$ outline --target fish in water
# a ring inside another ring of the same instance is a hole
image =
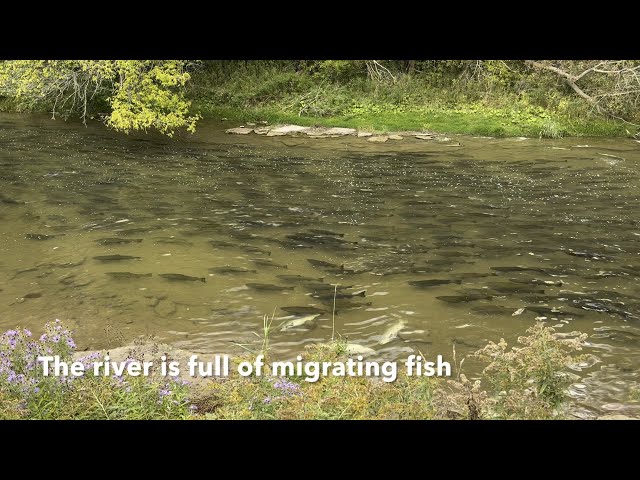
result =
[[[214,267],[209,269],[209,272],[214,273],[225,274],[248,273],[257,273],[257,270],[253,270],[242,267],[226,266],[221,267]]]
[[[22,298],[25,299],[33,299],[42,297],[42,293],[38,292],[32,292],[34,293],[29,293],[24,295]]]
[[[157,237],[153,239],[154,243],[165,244],[185,246],[191,246],[194,244],[193,243],[184,239],[177,238],[171,237]]]
[[[454,258],[453,259],[447,258],[443,258],[441,259],[436,259],[428,260],[426,263],[430,266],[452,266],[458,264],[472,264],[475,262],[467,262],[463,260],[459,260]]]
[[[142,257],[126,255],[121,255],[115,254],[117,255],[105,255],[92,257],[96,260],[105,262],[110,261],[138,260]]]
[[[257,246],[247,245],[240,245],[240,248],[245,251],[249,253],[259,254],[263,254],[269,256],[271,255],[271,252],[263,248]]]
[[[317,298],[321,300],[344,299],[348,299],[356,297],[365,297],[366,291],[364,290],[359,292],[353,293],[327,293],[313,294],[312,297]]]
[[[343,265],[339,265],[325,261],[313,259],[307,259],[307,260],[312,266],[322,268],[327,268],[340,270],[344,270],[344,263]]]
[[[250,259],[250,260],[258,265],[276,268],[279,268],[288,269],[288,266],[284,264],[280,264],[275,262],[271,260],[255,258]]]
[[[453,273],[448,275],[451,279],[458,280],[465,280],[477,278],[482,278],[490,276],[496,276],[496,273],[485,273],[471,272],[466,273]]]
[[[106,275],[116,279],[136,279],[140,278],[151,277],[152,275],[151,273],[143,274],[139,273],[123,272],[106,272]]]
[[[436,296],[435,298],[442,301],[449,303],[455,303],[470,302],[480,300],[489,300],[493,298],[493,295],[475,294],[461,294],[463,295],[440,296]]]
[[[353,285],[341,285],[329,284],[313,282],[307,282],[309,283],[304,283],[304,287],[312,291],[330,291],[339,290],[337,291],[348,289],[353,287]]]
[[[119,235],[130,235],[146,233],[150,232],[156,229],[155,227],[134,227],[136,228],[122,229],[115,230],[113,231]]]
[[[364,346],[359,344],[348,343],[345,348],[345,352],[349,355],[365,355],[374,354],[375,350],[369,347]]]
[[[527,311],[531,311],[541,315],[552,317],[569,316],[582,317],[583,315],[578,313],[572,312],[566,312],[553,307],[542,306],[536,305],[532,305],[534,306],[529,306],[525,307]]]
[[[293,290],[296,286],[283,286],[271,284],[255,283],[247,283],[246,286],[253,289],[257,290],[266,291],[278,291]]]
[[[448,257],[475,257],[480,255],[473,253],[468,253],[456,251],[442,251],[435,253],[439,256],[447,258]]]
[[[210,240],[209,243],[212,247],[216,248],[225,247],[233,247],[237,245],[233,243],[226,241]]]
[[[286,322],[280,326],[280,331],[285,331],[296,328],[307,328],[307,329],[315,327],[315,320],[320,314],[312,314],[297,318],[293,319]]]
[[[27,233],[26,235],[25,233],[25,238],[31,240],[38,240],[42,241],[45,240],[49,240],[65,234],[47,235],[48,234],[31,233]]]
[[[400,331],[405,327],[406,323],[404,320],[400,320],[400,321],[386,329],[378,343],[382,345],[389,343],[397,338]]]
[[[105,238],[97,239],[96,242],[101,245],[112,245],[125,244],[138,243],[142,242],[142,239],[131,239],[114,237]]]
[[[497,292],[510,294],[515,293],[531,293],[544,294],[545,290],[535,285],[523,284],[500,283],[498,282],[489,282],[488,285],[491,289]]]
[[[319,229],[309,229],[309,232],[322,235],[329,235],[333,236],[344,237],[344,233],[339,233],[327,230]]]
[[[409,281],[408,284],[417,287],[421,288],[425,288],[444,285],[453,283],[460,284],[461,280],[436,279],[435,279],[428,279],[430,280],[425,280]]]
[[[20,202],[16,200],[12,199],[1,194],[0,195],[0,203],[12,205],[17,205],[24,204],[24,202]]]
[[[536,279],[526,279],[510,278],[509,281],[515,283],[523,284],[538,285],[554,286],[561,287],[564,283],[561,281],[544,280]]]
[[[31,267],[29,268],[28,268],[16,271],[16,273],[9,279],[11,280],[15,279],[18,276],[24,273],[27,273],[37,271],[39,270],[38,267]]]
[[[497,315],[506,314],[512,310],[512,309],[506,307],[495,305],[480,305],[471,308],[471,311],[476,314],[483,315]]]
[[[197,277],[180,274],[172,273],[166,273],[164,274],[160,274],[159,276],[168,280],[175,281],[200,281],[204,283],[206,282],[206,278],[202,277]]]
[[[598,253],[585,251],[581,252],[579,251],[575,251],[571,249],[563,250],[564,253],[574,256],[584,258],[596,260],[606,260],[611,258],[609,257]]]
[[[299,275],[291,275],[283,274],[275,276],[283,281],[290,282],[322,282],[325,277],[316,278]]]
[[[358,242],[351,242],[334,236],[326,235],[313,234],[303,233],[298,233],[294,234],[286,235],[286,238],[295,242],[299,242],[308,243],[319,245],[324,245],[340,247],[344,247],[350,245],[356,245]]]
[[[545,273],[545,270],[541,268],[529,267],[513,266],[515,267],[491,267],[492,270],[499,272],[514,272],[533,271],[543,273]]]
[[[304,315],[317,314],[328,313],[328,311],[320,308],[309,306],[288,306],[286,307],[281,307],[281,310],[291,314],[298,315]]]

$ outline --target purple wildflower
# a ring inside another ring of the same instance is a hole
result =
[[[285,378],[281,378],[273,383],[273,387],[281,391],[283,395],[288,396],[296,395],[300,393],[300,386],[297,384]]]

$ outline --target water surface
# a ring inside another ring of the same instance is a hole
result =
[[[200,352],[240,353],[257,345],[264,314],[275,316],[271,343],[273,356],[292,358],[307,344],[329,340],[333,327],[333,290],[321,284],[339,284],[334,330],[348,340],[375,350],[374,359],[402,359],[416,351],[451,358],[454,343],[458,359],[500,336],[512,342],[540,317],[567,335],[579,330],[589,334],[587,357],[570,389],[577,402],[576,414],[586,416],[605,411],[639,412],[627,396],[638,380],[640,333],[640,231],[639,222],[640,144],[628,139],[501,139],[458,137],[449,142],[407,140],[377,146],[356,138],[321,139],[224,135],[222,124],[203,124],[196,135],[170,140],[153,135],[123,136],[95,124],[88,127],[35,116],[1,115],[0,128],[0,329],[21,325],[37,330],[49,319],[61,318],[73,327],[81,349],[110,347],[144,336]],[[468,360],[464,365],[470,375],[477,374],[479,366]],[[140,257],[115,261],[94,258],[115,255]],[[298,327],[289,323],[312,315],[318,316]],[[258,290],[254,284],[267,284],[284,290]],[[328,268],[308,259],[335,264]]]

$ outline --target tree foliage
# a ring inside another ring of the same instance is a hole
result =
[[[97,109],[105,107],[110,111],[104,115],[105,123],[115,129],[127,133],[131,131],[155,129],[171,137],[177,129],[185,128],[193,133],[199,115],[190,115],[191,102],[185,98],[184,87],[191,77],[187,70],[188,62],[180,60],[55,60],[33,61],[0,61],[0,94],[14,98],[19,103],[28,107],[46,107],[51,109],[53,116],[78,114],[84,121]]]

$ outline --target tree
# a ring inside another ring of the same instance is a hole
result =
[[[78,114],[84,122],[94,109],[105,106],[109,111],[104,117],[105,123],[115,129],[127,133],[131,131],[155,129],[171,137],[177,129],[184,128],[193,133],[199,115],[189,115],[191,102],[185,99],[184,87],[191,77],[187,70],[188,62],[180,60],[164,60],[160,61],[146,60],[56,60],[34,61],[0,61],[0,94],[14,98],[19,104],[29,107],[50,107],[53,116]]]
[[[636,115],[640,106],[640,62],[629,60],[553,61],[539,61],[527,60],[526,64],[535,69],[550,72],[562,79],[576,94],[590,104],[598,113],[631,123],[627,119]]]

